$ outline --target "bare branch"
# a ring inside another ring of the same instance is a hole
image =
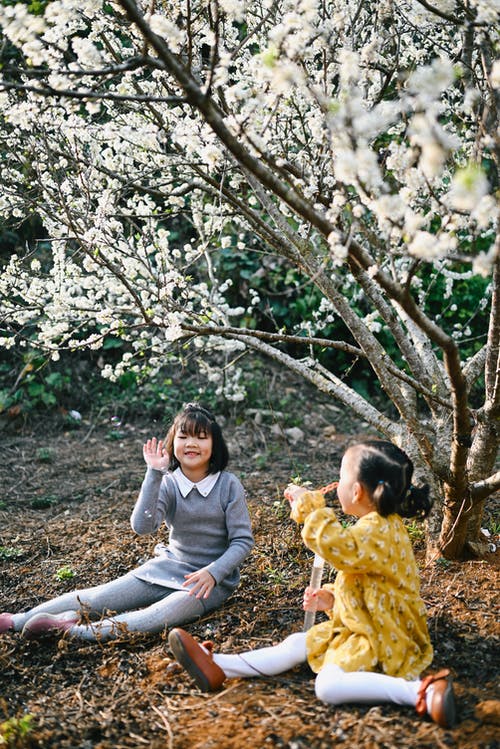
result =
[[[485,399],[491,403],[494,408],[500,406],[500,231],[497,235],[494,251],[495,257],[493,270],[492,299],[487,347],[488,352],[486,360],[485,371]]]
[[[495,492],[500,489],[500,471],[487,478],[473,483],[470,488],[471,495],[476,503],[477,502],[481,501]]]
[[[164,97],[145,95],[138,95],[114,94],[110,92],[102,93],[91,91],[79,91],[68,89],[55,89],[48,85],[43,87],[24,84],[18,84],[0,80],[0,90],[8,91],[12,90],[29,92],[47,98],[52,97],[73,99],[86,101],[91,100],[127,101],[136,102],[158,102],[170,104],[179,104],[188,103],[186,98],[175,96],[170,96]]]
[[[458,17],[447,13],[432,5],[426,0],[415,0],[422,6],[431,13],[447,21],[456,25],[461,25],[464,21],[459,19]]]
[[[310,368],[305,364],[294,359],[287,354],[259,340],[243,336],[234,336],[235,340],[240,340],[252,348],[265,354],[270,358],[283,364],[289,369],[299,374],[321,391],[334,397],[359,416],[388,437],[394,438],[399,437],[400,428],[361,396],[348,387],[342,380],[329,372],[328,379],[320,372]]]
[[[104,78],[117,75],[142,68],[154,68],[163,69],[163,66],[154,58],[144,55],[129,57],[125,62],[103,68],[95,69],[83,69],[67,68],[56,70],[51,70],[50,73],[63,75],[69,78],[88,77]],[[14,73],[16,77],[20,76],[28,78],[45,78],[48,73],[47,68],[39,68],[35,67],[23,68],[13,67],[9,64],[2,67],[4,74]]]
[[[389,305],[379,289],[368,274],[360,268],[355,263],[351,263],[353,273],[363,288],[366,294],[371,300],[391,332],[405,360],[413,373],[428,392],[432,392],[432,374],[436,368],[435,356],[429,350],[425,361],[415,348],[414,341],[410,340],[397,319],[394,307]],[[414,338],[418,330],[412,325],[411,331]],[[442,379],[440,376],[439,381],[442,391],[443,387]],[[429,359],[434,359],[430,368]],[[400,306],[395,307],[401,312]],[[409,321],[406,318],[407,327]]]
[[[475,381],[483,374],[487,355],[487,347],[483,346],[478,352],[466,362],[463,368],[463,374],[466,380],[469,389]]]
[[[218,326],[194,325],[183,323],[181,329],[200,335],[218,335],[231,338],[237,335],[243,337],[253,337],[257,339],[282,343],[317,346],[323,348],[330,348],[342,351],[357,357],[364,356],[362,350],[343,341],[331,341],[333,340],[307,336],[303,336],[269,332],[228,326]]]

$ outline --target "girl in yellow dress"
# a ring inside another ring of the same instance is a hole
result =
[[[415,706],[419,714],[427,714],[442,727],[450,727],[455,723],[456,713],[452,683],[448,669],[420,679],[420,675],[432,661],[433,653],[427,625],[425,607],[420,595],[419,575],[410,540],[401,517],[426,517],[431,507],[428,486],[417,488],[411,484],[413,465],[407,454],[389,442],[374,439],[349,447],[342,459],[337,493],[343,512],[358,518],[354,526],[342,527],[333,509],[325,507],[323,493],[291,485],[284,492],[291,505],[291,518],[303,525],[302,536],[306,546],[322,557],[338,571],[334,585],[324,585],[318,592],[308,587],[304,594],[304,609],[325,611],[329,619],[312,627],[307,631],[293,634],[277,645],[239,654],[213,654],[207,646],[198,644],[187,632],[178,628],[171,631],[169,641],[172,652],[204,692],[218,689],[227,678],[275,675],[306,661],[316,674],[315,691],[318,698],[332,705],[350,702],[372,704],[387,702]]]

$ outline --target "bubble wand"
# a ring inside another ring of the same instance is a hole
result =
[[[314,557],[313,564],[310,577],[309,586],[313,591],[317,591],[320,589],[321,585],[324,567],[324,560],[317,552]],[[304,616],[303,630],[304,632],[310,629],[315,624],[316,609],[311,610],[306,610]]]
[[[313,591],[318,591],[321,587],[324,565],[324,560],[317,552],[314,557],[313,564],[310,577],[309,586]],[[312,627],[315,621],[316,614],[316,610],[306,610],[304,617],[303,631],[306,631]],[[325,495],[336,488],[339,481],[335,481],[317,490],[321,494]]]
[[[323,573],[325,561],[317,552],[314,557],[313,564],[310,577],[309,586],[314,592],[318,591],[321,587]],[[314,625],[316,614],[316,609],[306,611],[304,616],[303,631],[307,631]],[[334,490],[337,486],[339,482],[335,481],[323,487],[318,490],[321,494],[325,495],[330,491]]]

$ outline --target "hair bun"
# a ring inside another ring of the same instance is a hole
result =
[[[215,422],[215,418],[211,412],[206,408],[200,404],[196,402],[189,402],[184,405],[184,412],[190,412],[197,411],[204,415],[211,421]]]

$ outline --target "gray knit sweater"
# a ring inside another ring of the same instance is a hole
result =
[[[240,583],[239,567],[250,552],[254,544],[249,515],[245,499],[243,486],[234,474],[223,470],[207,497],[202,496],[195,486],[184,498],[171,474],[166,474],[148,467],[131,519],[132,530],[141,535],[151,534],[157,531],[163,520],[169,529],[168,546],[161,543],[155,547],[155,557],[133,571],[136,577],[149,582],[180,590],[186,574],[205,567],[213,576],[217,584],[228,590],[233,590]]]

